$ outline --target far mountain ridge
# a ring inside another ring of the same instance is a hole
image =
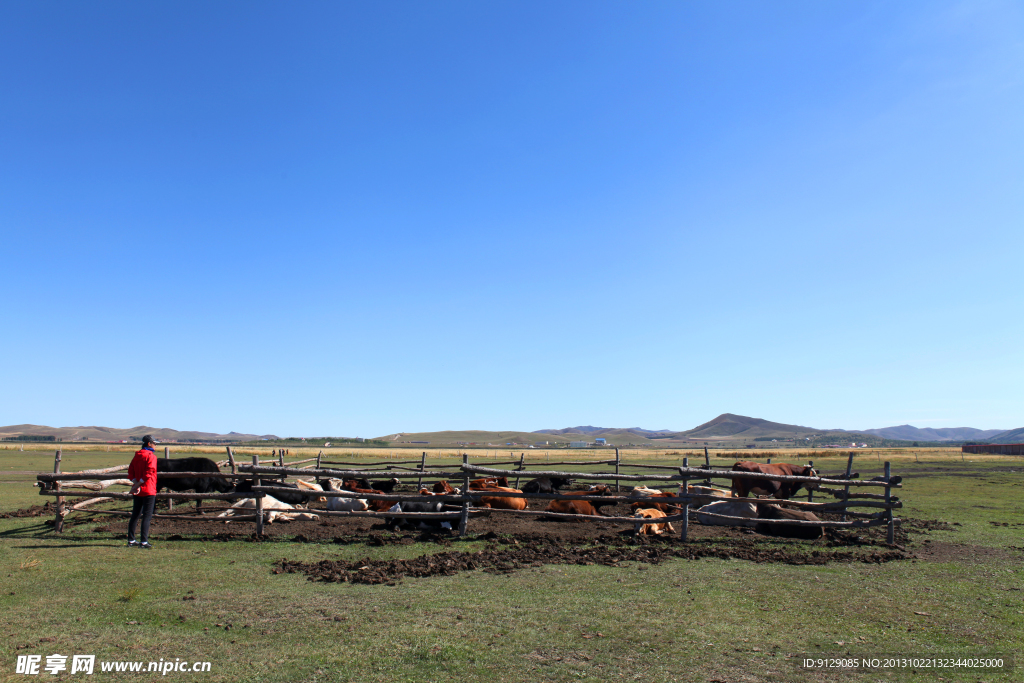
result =
[[[982,430],[968,427],[952,428],[919,428],[906,424],[898,426],[876,429],[860,430],[863,432],[890,439],[917,441],[941,442],[946,441],[984,441],[998,437],[1008,430],[999,429]]]
[[[226,434],[192,431],[180,431],[172,429],[141,426],[123,429],[95,426],[64,427],[56,428],[41,425],[24,424],[0,427],[0,438],[24,436],[52,436],[65,442],[78,441],[87,441],[106,442],[138,439],[147,434],[152,435],[158,442],[193,441],[256,441],[265,439],[272,440],[279,438],[273,435],[256,435],[233,432]]]

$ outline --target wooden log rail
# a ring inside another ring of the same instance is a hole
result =
[[[38,474],[36,478],[40,481],[58,481],[99,480],[124,479],[123,474],[100,474],[70,473],[68,474]],[[244,475],[224,473],[202,472],[158,472],[158,478],[208,478],[231,479],[250,479],[250,475]]]
[[[555,471],[530,471],[533,477],[556,477],[610,481],[618,479],[632,481],[678,481],[684,478],[726,478],[730,479],[743,478],[782,481],[794,483],[812,483],[838,485],[888,487],[901,488],[902,477],[893,477],[888,481],[840,480],[825,479],[820,477],[809,477],[739,472],[733,471],[686,467],[677,467],[678,475],[634,475],[607,473],[574,473]],[[471,465],[462,465],[464,471],[493,476],[514,476],[517,472]]]
[[[357,470],[340,470],[323,468],[317,469],[302,469],[283,467],[254,467],[250,465],[239,465],[237,469],[260,475],[276,476],[289,475],[300,475],[305,477],[326,478],[364,478],[377,477],[382,473],[379,471]],[[463,472],[459,471],[451,472],[438,472],[428,471],[422,472],[418,471],[412,472],[396,472],[389,475],[392,477],[402,479],[418,479],[424,475],[428,475],[432,478],[439,478],[449,479],[462,478]]]
[[[253,493],[155,493],[156,499],[191,500],[203,500],[207,499],[220,500],[233,500],[249,498],[263,498],[263,493]],[[62,490],[41,490],[40,495],[71,497],[88,497],[95,496],[95,492],[77,492]],[[121,500],[132,500],[136,497],[126,492],[111,492],[103,494],[105,498]],[[295,492],[294,488],[288,490]]]

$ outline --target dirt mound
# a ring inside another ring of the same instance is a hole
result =
[[[0,513],[0,519],[19,518],[26,518],[37,517],[55,514],[55,511],[49,502],[43,505],[36,505],[26,508],[4,513]]]
[[[810,552],[769,546],[754,540],[738,540],[725,545],[683,543],[675,539],[641,540],[638,544],[615,537],[602,537],[596,540],[602,545],[586,546],[568,546],[553,539],[524,539],[515,538],[498,538],[484,550],[474,552],[448,551],[403,560],[375,560],[368,558],[355,561],[327,560],[311,563],[283,559],[277,563],[273,573],[303,573],[312,581],[394,585],[400,579],[452,575],[466,571],[482,570],[489,573],[504,574],[547,564],[599,565],[616,567],[625,562],[657,564],[672,557],[695,560],[704,558],[741,559],[760,563],[771,562],[801,565],[821,565],[831,562],[856,562],[879,563],[908,558],[906,553],[896,550],[877,551],[866,553],[815,550]]]

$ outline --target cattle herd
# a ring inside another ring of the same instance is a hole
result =
[[[264,479],[264,485],[292,491],[278,491],[262,498],[266,523],[319,518],[304,507],[316,491],[346,493],[352,497],[319,497],[329,511],[368,511],[382,513],[387,529],[411,525],[426,529],[451,528],[448,521],[434,520],[410,522],[408,516],[387,517],[387,513],[437,513],[460,509],[442,500],[437,502],[423,501],[423,497],[459,495],[462,491],[443,480],[418,491],[418,500],[394,502],[368,496],[393,493],[399,479],[372,481],[365,479],[297,479],[295,483]],[[730,489],[707,486],[686,486],[697,520],[703,524],[749,526],[764,534],[800,538],[819,538],[823,530],[820,526],[775,524],[779,520],[819,521],[814,514],[749,496],[765,496],[777,501],[789,500],[801,488],[814,489],[814,484],[756,478],[734,477]],[[510,487],[506,477],[490,477],[470,481],[469,489],[482,495],[473,507],[487,509],[527,510],[527,498],[509,494],[561,494],[567,498],[548,501],[545,512],[601,517],[603,507],[617,504],[616,500],[604,501],[591,499],[612,496],[611,488],[601,483],[583,490],[563,492],[573,481],[565,478],[545,477],[531,480],[520,489]],[[192,490],[198,493],[252,493],[252,479],[234,485],[215,477],[176,478],[161,477],[160,473],[183,472],[221,472],[214,461],[199,456],[175,459],[158,459],[158,488],[178,492]],[[639,535],[655,535],[675,531],[670,521],[659,521],[682,512],[683,508],[674,502],[659,502],[659,498],[673,498],[682,493],[637,486],[627,493]],[[744,461],[731,467],[734,472],[816,477],[816,472],[810,467],[785,464],[766,464]],[[255,499],[245,499],[237,502],[219,516],[227,520],[241,514],[253,514]],[[592,500],[574,500],[575,496]]]

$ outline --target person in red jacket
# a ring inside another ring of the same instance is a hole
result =
[[[135,455],[128,468],[128,475],[132,482],[130,494],[134,496],[132,513],[129,520],[128,535],[128,547],[153,548],[148,540],[151,519],[154,512],[157,488],[157,461],[153,446],[155,442],[149,434],[143,437],[143,446]],[[141,515],[141,541],[136,541],[135,530]]]

